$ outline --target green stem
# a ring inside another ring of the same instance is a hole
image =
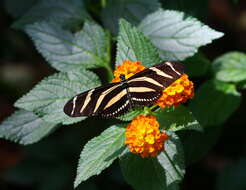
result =
[[[103,9],[106,5],[106,0],[101,0],[101,5]]]
[[[106,30],[105,33],[107,36],[107,55],[108,59],[105,62],[105,67],[107,71],[107,78],[110,83],[114,77],[113,75],[113,71],[110,65],[111,59],[111,39],[110,41],[111,37],[110,32]],[[104,0],[104,3],[106,3],[106,0]],[[103,3],[103,0],[102,1]]]
[[[109,64],[107,64],[106,63],[105,68],[107,71],[107,77],[108,81],[110,81],[111,82],[114,77],[113,75],[113,71]]]
[[[154,105],[150,107],[150,109],[151,111],[156,108],[158,107],[158,105]]]

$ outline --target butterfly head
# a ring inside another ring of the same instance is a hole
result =
[[[120,74],[120,77],[121,81],[125,81],[126,79],[124,74]]]

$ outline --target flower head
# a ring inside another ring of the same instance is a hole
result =
[[[127,79],[134,75],[135,74],[145,69],[145,68],[141,63],[140,61],[135,61],[135,62],[127,60],[125,61],[124,61],[122,65],[117,66],[116,70],[114,72],[114,76],[115,78],[111,81],[114,82],[118,82],[122,81],[120,79],[120,75],[125,75],[126,80]]]
[[[180,78],[175,81],[163,91],[163,95],[160,97],[156,103],[158,105],[161,107],[172,106],[177,106],[186,101],[194,96],[194,87],[193,82],[188,79],[188,75],[184,74],[183,74]]]
[[[146,157],[155,156],[162,150],[164,149],[164,143],[168,138],[168,137],[165,132],[160,132],[159,128],[159,124],[155,116],[149,116],[139,115],[138,117],[134,118],[130,124],[128,124],[126,131],[126,138],[125,143],[129,148],[132,153],[140,154],[142,157]]]

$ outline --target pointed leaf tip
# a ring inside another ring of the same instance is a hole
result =
[[[145,36],[149,37],[153,44],[158,48],[161,58],[165,60],[183,60],[188,57],[194,55],[197,51],[199,47],[208,44],[212,42],[212,40],[217,39],[223,36],[223,33],[216,31],[205,25],[196,19],[192,17],[185,17],[184,12],[165,10],[161,10],[161,9],[149,15],[144,19],[141,22],[138,28],[145,34]]]

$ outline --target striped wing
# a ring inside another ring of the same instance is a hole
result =
[[[89,90],[78,95],[69,100],[64,107],[64,112],[68,115],[72,117],[89,116],[95,116],[99,115],[105,118],[113,118],[122,115],[128,111],[131,107],[129,103],[129,101],[127,97],[127,90],[123,87],[121,83],[110,83],[105,86],[103,86],[93,89]]]
[[[128,79],[128,87],[133,105],[141,105],[143,106],[152,105],[159,99],[162,94],[162,91],[176,80],[184,73],[184,69],[182,64],[178,62],[164,62],[162,63],[146,69],[138,73],[132,77]]]
[[[162,91],[181,76],[184,72],[182,64],[177,62],[164,62],[157,65],[146,69],[136,74],[132,77],[127,80],[123,81],[119,83],[110,83],[104,86],[99,87],[82,93],[70,99],[64,107],[64,112],[68,115],[72,117],[87,116],[95,116],[99,115],[105,118],[114,118],[124,114],[135,105],[145,106],[154,104],[159,98],[162,94]]]

